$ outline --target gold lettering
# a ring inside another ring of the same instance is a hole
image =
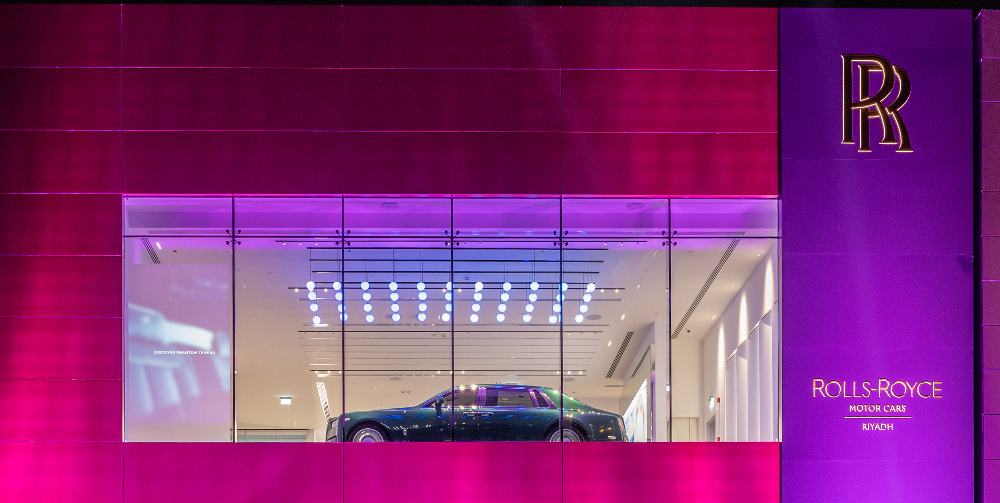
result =
[[[941,387],[937,386],[943,383],[940,381],[933,381],[932,388],[932,397],[937,398],[941,398],[943,397],[937,393],[941,391]]]
[[[843,391],[843,387],[840,382],[835,381],[831,381],[826,384],[825,390],[828,397],[836,397],[840,396],[841,392]],[[835,394],[830,392],[829,387],[834,384],[838,385],[838,390]]]
[[[914,391],[916,387],[918,384],[918,382],[914,382],[912,386],[910,383],[906,382],[905,384],[909,390],[909,394],[911,398],[914,396]]]
[[[870,390],[871,383],[868,381],[864,381],[863,384],[864,393],[865,394],[862,396],[866,398],[870,396],[871,388]]]
[[[890,395],[889,390],[889,381],[886,379],[878,379],[878,397],[882,397],[882,391],[885,390],[887,396]],[[884,387],[883,385],[884,382]]]
[[[906,392],[907,386],[905,382],[901,381],[895,381],[892,385],[890,389],[892,396],[896,398],[901,398],[906,396]],[[898,384],[903,384],[903,393],[897,395],[894,391]]]
[[[826,397],[824,393],[824,383],[823,379],[813,379],[813,397],[816,397],[816,393],[818,390],[821,396]],[[818,382],[818,387],[817,385]]]
[[[931,385],[933,386],[931,382],[927,381],[922,381],[924,382],[920,382],[917,386],[917,394],[922,398],[929,398],[932,396],[930,395],[926,395],[921,392],[921,387],[926,384],[927,385]]]

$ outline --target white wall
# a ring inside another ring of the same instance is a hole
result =
[[[716,416],[716,435],[725,440],[773,440],[771,430],[777,431],[777,419],[779,412],[774,404],[777,400],[777,349],[778,343],[777,289],[778,281],[777,246],[773,246],[740,290],[701,344],[702,380],[701,395],[697,397],[699,416],[699,440],[714,440],[705,437],[708,420]],[[770,334],[761,335],[760,322],[773,308],[772,320],[766,329]],[[726,397],[727,381],[730,389],[745,390],[740,396]],[[722,398],[722,403],[715,401],[710,405],[708,399],[709,395]],[[743,344],[751,335],[751,331],[755,334],[751,343]],[[740,352],[730,361],[739,347]],[[751,426],[756,430],[750,433]]]

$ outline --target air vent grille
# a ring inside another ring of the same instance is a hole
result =
[[[634,333],[633,331],[629,331],[625,337],[609,370],[606,376],[607,378],[611,378],[614,374],[621,359]]]
[[[709,290],[714,281],[738,244],[740,240],[734,238],[731,243],[713,271],[709,276],[702,288],[680,321],[671,335],[671,339],[676,339],[680,334],[703,298]]]
[[[650,346],[647,346],[646,350],[643,355],[639,362],[636,366],[632,373],[630,378],[634,378],[636,375],[638,371],[642,366],[643,363],[647,357],[649,352]]]
[[[158,257],[154,248],[150,242],[148,238],[140,238],[153,264],[159,264],[161,263]]]

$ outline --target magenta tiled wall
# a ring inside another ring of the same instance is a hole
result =
[[[468,444],[443,446],[385,445],[378,451],[318,444],[122,444],[121,194],[525,194],[777,196],[777,9],[619,9],[613,8],[120,5],[3,5],[0,16],[0,236],[0,501],[375,501],[401,494],[469,499],[484,494],[503,502],[512,490],[541,502],[635,489],[600,475],[637,462],[659,491],[653,500],[776,501],[778,488],[778,445],[745,444],[688,452],[684,446],[652,446],[639,458],[621,453],[604,456],[586,446]],[[410,459],[416,468],[400,473],[395,455]],[[761,484],[742,484],[747,469],[760,475]],[[706,480],[704,474],[721,468],[725,480]],[[364,489],[392,477],[382,493]],[[516,477],[537,469],[541,479]]]
[[[1000,503],[1000,10],[983,10],[978,19],[981,80],[981,223],[981,250],[983,337],[982,341],[983,451],[983,502],[988,503]]]
[[[121,501],[122,495],[121,391],[122,334],[121,265],[121,68],[120,6],[46,5],[0,7],[0,85],[6,95],[0,106],[0,251],[0,488],[5,501]]]

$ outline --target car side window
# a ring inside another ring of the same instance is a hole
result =
[[[536,399],[538,403],[538,407],[543,408],[553,408],[542,392],[537,390],[533,390],[536,396]]]
[[[476,405],[476,403],[478,392],[470,388],[466,388],[446,393],[441,397],[443,398],[445,407],[451,407],[453,394],[454,392],[454,407],[472,407]]]
[[[485,406],[490,407],[535,407],[528,390],[516,390],[496,388],[486,388]]]

